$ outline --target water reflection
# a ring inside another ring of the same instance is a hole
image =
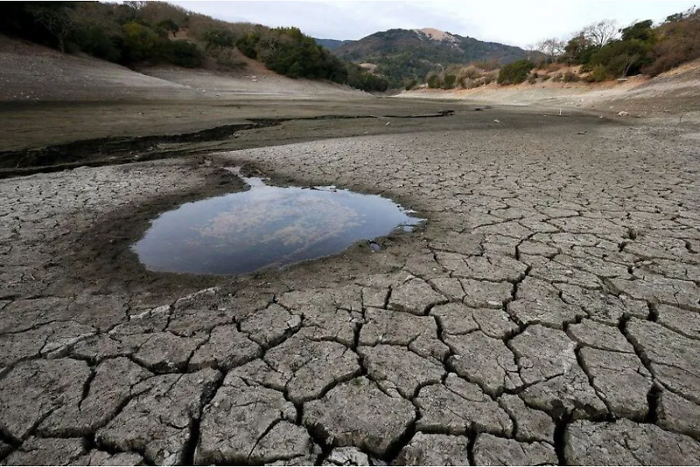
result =
[[[329,187],[309,188],[268,186],[260,178],[246,178],[250,190],[186,204],[155,219],[144,237],[132,247],[143,264],[151,271],[233,275],[248,273],[269,267],[276,268],[341,252],[359,240],[368,240],[387,235],[397,227],[410,230],[422,221],[390,200],[376,195],[367,195]]]

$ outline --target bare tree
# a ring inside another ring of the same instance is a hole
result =
[[[53,5],[43,5],[39,3],[31,6],[31,12],[34,17],[35,22],[40,24],[51,34],[56,38],[58,47],[61,52],[65,52],[65,41],[74,28],[74,22],[71,13],[67,7],[62,6],[56,7]]]
[[[554,38],[550,38],[542,41],[537,44],[535,48],[538,52],[542,53],[546,58],[546,62],[553,62],[564,53],[565,49],[565,42]]]
[[[604,20],[592,24],[584,28],[581,33],[584,37],[590,41],[593,45],[601,47],[616,39],[619,33],[616,21],[612,20]]]

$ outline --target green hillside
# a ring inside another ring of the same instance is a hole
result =
[[[392,29],[387,31],[375,33],[360,40],[344,44],[333,51],[340,58],[358,63],[372,63],[378,65],[376,73],[386,76],[394,86],[400,86],[407,79],[416,79],[422,81],[430,71],[439,70],[453,64],[465,64],[476,61],[496,61],[502,64],[526,58],[527,54],[522,48],[497,43],[480,41],[476,39],[429,29],[419,30]]]

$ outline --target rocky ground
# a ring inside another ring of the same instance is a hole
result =
[[[349,137],[175,159],[40,174],[0,180],[0,458],[3,464],[324,464],[700,464],[700,174],[696,126],[653,126],[640,120],[609,121],[586,115],[556,118],[536,114],[465,112],[444,118],[391,124],[422,125],[422,131]],[[155,214],[192,199],[243,189],[241,181],[221,167],[235,165],[271,178],[271,183],[337,186],[389,196],[428,218],[424,229],[379,240],[381,252],[362,243],[337,256],[278,271],[238,278],[154,274],[143,269],[129,249]],[[248,138],[272,141],[281,128],[252,129]]]

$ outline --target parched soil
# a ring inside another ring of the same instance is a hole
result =
[[[351,112],[368,118],[301,120],[237,131],[237,137],[220,141],[181,141],[178,157],[60,171],[0,180],[0,457],[5,464],[379,464],[696,464],[700,462],[700,188],[696,125],[608,119],[572,113],[560,117],[533,110],[485,109],[401,102],[383,104],[382,118],[358,102]],[[244,189],[243,182],[222,168],[235,165],[268,177],[276,184],[329,185],[388,196],[428,218],[424,228],[379,239],[381,252],[362,242],[339,255],[285,269],[235,278],[151,273],[141,266],[130,249],[156,215],[186,201]],[[439,107],[456,109],[454,114],[436,118],[385,118],[401,112],[415,116],[434,113]]]
[[[660,113],[653,119],[619,118],[572,111],[575,105],[554,111],[541,99],[525,108],[476,106],[468,101],[377,98],[328,84],[308,83],[256,72],[238,76],[156,68],[137,72],[83,57],[70,57],[0,37],[0,342],[0,464],[375,464],[699,464],[700,460],[700,165],[696,93],[683,94],[666,76],[650,85],[634,105],[680,102],[696,114]],[[154,273],[144,269],[131,249],[157,215],[190,201],[247,189],[242,180],[224,168],[233,166],[281,185],[329,185],[383,195],[419,212],[428,222],[414,233],[398,232],[378,240],[380,251],[361,241],[341,254],[279,270],[238,277]]]

